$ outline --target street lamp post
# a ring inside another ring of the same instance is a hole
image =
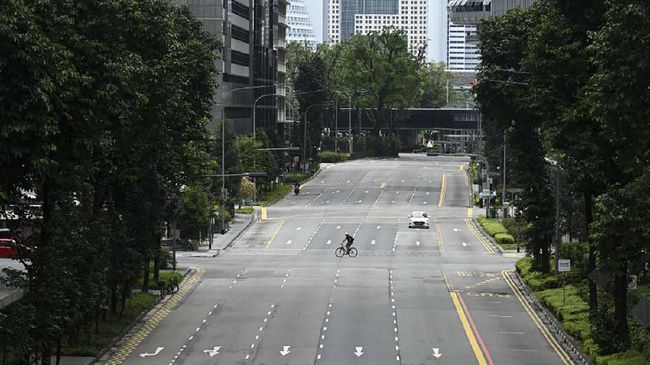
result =
[[[221,223],[222,235],[225,225],[225,213],[224,208],[226,195],[225,190],[225,122],[226,124],[225,115],[225,100],[236,91],[257,89],[272,86],[276,86],[275,85],[264,85],[243,87],[235,88],[231,90],[224,94],[222,101],[221,115],[222,131],[222,153],[221,170],[222,180],[221,193],[223,201],[220,207]],[[211,230],[210,235],[210,242],[212,242],[212,237],[213,233]],[[211,244],[209,248],[211,249]]]
[[[252,130],[253,139],[255,140],[256,132],[256,105],[258,101],[265,97],[270,96],[275,96],[279,95],[276,91],[275,93],[271,93],[262,95],[255,100],[253,105],[252,124],[253,125]]]
[[[348,135],[349,145],[349,152],[351,156],[353,152],[353,145],[352,126],[351,122],[352,106],[352,100],[353,92],[349,91],[341,90],[333,90],[334,92],[338,92],[343,94],[347,96],[348,98],[348,109],[349,107],[348,114],[348,131],[349,137]],[[367,90],[359,90],[357,92],[364,92]]]

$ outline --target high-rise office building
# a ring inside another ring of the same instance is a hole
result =
[[[328,11],[328,35],[330,43],[338,43],[351,37],[355,34],[367,34],[374,31],[379,31],[386,27],[394,27],[405,31],[408,38],[408,48],[413,53],[417,53],[421,50],[426,50],[428,40],[427,23],[427,0],[329,0]]]
[[[235,132],[239,134],[251,134],[253,126],[253,103],[259,96],[272,93],[280,94],[260,100],[256,114],[256,128],[262,128],[275,132],[278,127],[278,119],[283,118],[283,88],[286,47],[286,10],[287,0],[175,0],[178,3],[187,5],[195,17],[204,25],[204,29],[215,37],[223,46],[216,64],[218,73],[215,80],[217,87],[215,95],[215,105],[212,111],[212,119],[208,127],[213,133],[218,132],[222,117],[222,111]],[[261,88],[240,90],[251,86],[268,86]]]
[[[447,62],[447,68],[451,70],[476,70],[480,63],[480,52],[476,40],[477,35],[476,31],[477,29],[476,25],[471,25],[455,24],[449,21],[448,26],[448,39]]]
[[[289,27],[287,34],[287,42],[296,41],[305,43],[312,48],[316,46],[317,41],[314,29],[312,25],[311,20],[306,8],[303,0],[289,0],[287,15],[287,19]]]

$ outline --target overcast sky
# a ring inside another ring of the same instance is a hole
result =
[[[323,25],[323,0],[303,0],[306,6],[310,16],[311,20],[316,36],[317,42],[323,42],[323,33],[322,29]]]

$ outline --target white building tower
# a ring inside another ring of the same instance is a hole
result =
[[[317,41],[313,27],[303,0],[289,0],[289,4],[287,14],[288,25],[287,40],[288,42],[297,41],[304,43],[306,42],[312,48],[316,46]]]

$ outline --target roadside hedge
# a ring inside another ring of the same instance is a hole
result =
[[[326,163],[336,163],[346,161],[351,159],[351,157],[349,153],[337,153],[330,151],[323,151],[319,153],[320,160],[321,162]]]
[[[506,228],[500,223],[496,220],[487,218],[483,216],[479,216],[477,219],[479,223],[483,228],[490,236],[494,237],[498,234],[507,234],[508,232]]]
[[[515,244],[515,240],[513,236],[507,233],[499,233],[494,236],[494,237],[497,242],[501,245],[504,246],[502,245],[510,246]]]

